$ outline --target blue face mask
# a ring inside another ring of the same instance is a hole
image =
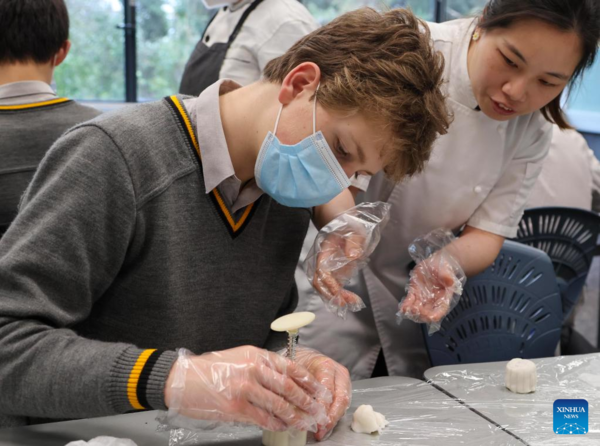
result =
[[[280,204],[290,207],[310,208],[326,203],[350,186],[350,181],[329,147],[321,131],[316,132],[316,93],[313,108],[313,134],[294,145],[283,145],[275,135],[283,107],[283,104],[279,111],[273,132],[268,133],[259,152],[255,168],[255,180],[260,188]]]

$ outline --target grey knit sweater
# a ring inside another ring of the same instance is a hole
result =
[[[199,159],[189,123],[175,105],[183,106],[182,98],[174,97],[98,117],[69,131],[50,149],[26,192],[17,218],[0,243],[0,424],[25,424],[32,418],[78,418],[116,414],[137,408],[164,408],[164,383],[180,346],[199,353],[248,344],[274,349],[284,342],[268,329],[271,320],[294,310],[297,300],[293,274],[310,217],[308,210],[282,207],[266,195],[231,217],[215,192],[206,195]],[[138,375],[132,371],[135,365],[143,371]]]
[[[12,106],[0,106],[0,238],[6,228],[15,217],[17,213],[19,200],[31,179],[41,160],[54,142],[67,130],[75,125],[98,116],[101,112],[95,109],[64,98],[59,98],[53,100],[32,104],[27,104]]]

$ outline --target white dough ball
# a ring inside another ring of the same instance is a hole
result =
[[[361,433],[366,433],[370,434],[374,432],[380,432],[388,423],[384,415],[374,411],[372,405],[360,405],[353,414],[353,421],[351,427],[354,432]]]

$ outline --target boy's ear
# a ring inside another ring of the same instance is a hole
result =
[[[67,39],[62,45],[58,52],[57,52],[55,56],[54,67],[55,67],[59,66],[65,59],[67,56],[71,47],[71,42]]]
[[[293,100],[301,96],[306,96],[311,97],[316,90],[320,82],[321,78],[320,68],[315,63],[309,62],[305,62],[300,64],[290,71],[284,79],[281,86],[279,96],[279,103],[286,105]]]

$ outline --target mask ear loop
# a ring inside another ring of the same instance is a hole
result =
[[[278,125],[283,108],[283,104],[281,104],[276,120],[275,127],[274,125],[273,135],[275,135],[278,127]]]
[[[320,86],[320,83],[319,83],[315,92],[315,96],[313,106],[313,135],[316,134],[316,103],[317,105],[316,97],[318,90]],[[273,135],[276,135],[276,131],[278,127],[278,125],[282,112],[283,108],[283,104],[281,104],[276,120],[275,127],[274,125]]]
[[[316,134],[316,117],[317,95],[320,85],[320,81],[316,89],[315,94],[313,108],[313,135]]]

